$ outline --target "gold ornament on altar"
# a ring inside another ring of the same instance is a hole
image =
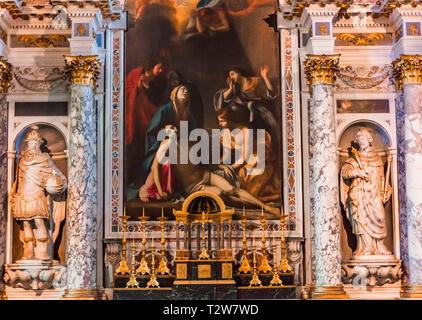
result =
[[[165,259],[165,243],[164,233],[165,223],[167,219],[167,217],[164,217],[163,208],[162,209],[162,216],[158,219],[160,220],[162,237],[161,238],[161,257],[159,266],[156,273],[164,275],[166,274],[170,274],[170,271],[168,267],[167,266]]]
[[[265,273],[269,273],[272,269],[268,262],[267,255],[266,241],[265,234],[265,224],[266,220],[263,209],[262,207],[262,212],[260,220],[262,228],[262,238],[261,240],[262,244],[261,248],[262,254],[263,257],[260,265],[258,269],[258,271]]]
[[[65,46],[63,44],[67,43],[68,45],[68,41],[67,38],[63,35],[57,35],[43,36],[37,37],[33,35],[23,35],[18,38],[18,42],[22,42],[26,43],[26,47],[46,48],[51,47],[61,47]]]
[[[132,248],[131,246],[132,256],[132,261],[131,265],[130,276],[129,280],[126,285],[126,288],[138,288],[139,286],[139,284],[137,280],[136,279],[135,262],[135,258],[136,248],[134,239],[133,238]]]
[[[243,246],[243,253],[241,265],[239,268],[239,273],[245,273],[243,274],[251,273],[252,269],[249,263],[247,256],[247,247],[246,228],[246,223],[247,219],[246,217],[245,208],[243,207],[242,227],[243,231],[243,240],[242,238]]]
[[[205,212],[202,212],[202,221],[201,219],[202,227],[202,248],[201,252],[199,256],[199,259],[203,260],[210,259],[210,257],[206,249],[205,244],[205,222],[208,222]]]
[[[402,90],[403,84],[414,83],[422,83],[422,55],[405,55],[401,54],[399,59],[395,60],[392,64],[392,76],[395,81],[395,85],[397,90]]]
[[[150,268],[148,266],[146,259],[146,222],[149,218],[149,216],[145,216],[145,210],[143,207],[143,213],[142,217],[137,218],[142,221],[141,222],[143,236],[142,241],[142,251],[141,255],[142,255],[140,263],[136,272],[142,274],[142,275],[151,273],[150,272]]]
[[[100,72],[100,68],[101,64],[96,55],[84,56],[80,55],[78,56],[65,56],[66,73],[69,75],[72,84],[89,84],[93,85],[95,90],[97,84],[97,80]]]
[[[281,260],[280,264],[277,269],[283,273],[291,273],[293,268],[289,265],[287,255],[286,241],[285,237],[286,223],[286,219],[287,215],[284,214],[284,209],[282,205],[282,213],[280,217],[280,227],[282,232],[281,233]]]
[[[342,40],[347,42],[347,45],[362,46],[376,45],[378,44],[374,41],[377,40],[384,40],[385,38],[384,34],[380,33],[360,34],[355,35],[348,33],[342,33],[337,36],[337,39]]]
[[[262,283],[258,276],[257,264],[256,253],[256,247],[254,243],[253,244],[252,248],[253,254],[253,268],[252,277],[249,284],[249,287],[254,286],[262,286]]]
[[[122,219],[123,228],[122,249],[122,257],[119,266],[115,271],[116,274],[120,274],[122,275],[126,274],[130,274],[130,270],[127,263],[126,256],[126,242],[127,242],[126,238],[127,226],[127,222],[130,218],[130,216],[126,216],[125,213],[125,209],[124,211],[124,215],[119,217]]]
[[[315,55],[307,54],[307,58],[304,62],[304,70],[305,76],[307,80],[307,85],[309,86],[309,90],[312,90],[312,85],[322,83],[334,84],[336,77],[336,73],[339,71],[338,66],[339,62],[340,54],[330,55]]]
[[[11,84],[12,76],[12,68],[11,64],[7,62],[4,58],[5,57],[0,56],[0,93],[2,94],[6,94]]]
[[[151,275],[150,279],[147,284],[147,288],[160,288],[159,283],[156,278],[155,263],[155,255],[154,238],[151,238],[151,252],[152,256],[151,263]]]
[[[273,249],[273,277],[271,281],[270,282],[270,286],[278,286],[282,285],[282,282],[280,278],[279,277],[277,265],[276,252],[277,247],[275,243],[274,243],[272,247]]]

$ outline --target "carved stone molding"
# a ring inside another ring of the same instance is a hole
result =
[[[396,60],[392,63],[392,76],[395,81],[396,89],[401,91],[403,84],[414,83],[422,83],[422,55],[400,55],[400,58]]]
[[[4,94],[7,93],[9,88],[11,84],[12,76],[12,68],[11,64],[7,62],[4,58],[0,56],[0,93]]]
[[[83,56],[65,56],[66,71],[70,78],[72,84],[90,84],[96,87],[98,78],[100,71],[100,66],[101,64],[99,60],[97,60],[98,55]]]
[[[22,35],[16,38],[12,37],[12,41],[16,39],[12,45],[16,47],[25,46],[23,47],[47,48],[54,47],[52,48],[65,47],[69,47],[69,43],[66,36],[58,34],[52,35],[41,35],[37,36],[33,35]]]
[[[346,33],[342,33],[337,36],[337,39],[342,40],[347,42],[347,45],[360,46],[378,45],[376,44],[378,43],[374,40],[383,40],[385,39],[385,35],[380,33],[360,34],[354,35],[355,34]]]
[[[393,283],[399,281],[402,275],[401,262],[400,260],[389,256],[366,256],[366,260],[364,256],[359,259],[352,259],[345,263],[342,263],[342,281],[346,284],[350,283],[357,286],[381,286],[388,283]]]
[[[34,260],[28,260],[21,263],[6,265],[4,279],[5,284],[13,288],[23,288],[27,290],[39,290],[65,288],[66,284],[67,272],[65,265],[54,265],[51,263],[43,264],[42,262]]]
[[[304,72],[307,79],[307,83],[311,90],[313,84],[324,83],[334,84],[338,70],[338,66],[339,62],[340,54],[330,55],[312,55],[308,54],[307,58],[304,62]]]
[[[375,87],[379,85],[388,77],[389,73],[389,65],[378,65],[380,66],[372,65],[349,65],[340,67],[337,76],[341,81],[343,83],[348,87],[356,89],[370,89]]]
[[[67,77],[65,72],[62,68],[54,67],[15,67],[13,71],[14,78],[16,83],[17,84],[26,90],[37,92],[56,91],[61,87],[63,91],[67,91],[66,84]],[[14,85],[11,91],[15,92],[19,92],[18,88]]]

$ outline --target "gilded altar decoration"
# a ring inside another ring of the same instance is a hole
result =
[[[18,41],[21,42],[25,43],[26,48],[27,47],[46,48],[52,47],[56,48],[57,47],[68,47],[69,43],[66,37],[63,35],[55,34],[57,35],[53,35],[39,36],[39,37],[32,35],[23,35],[19,36]]]
[[[392,76],[395,82],[396,90],[402,90],[403,84],[412,83],[422,83],[422,55],[405,55],[401,54],[399,59],[395,60],[392,64]]]
[[[376,39],[377,40],[383,40],[385,39],[385,35],[381,33],[359,34],[355,35],[348,33],[342,33],[337,36],[337,39],[342,40],[347,42],[347,45],[362,46],[377,45]]]
[[[33,126],[27,134],[25,138],[26,146],[25,150],[20,153],[17,168],[16,178],[11,190],[10,203],[11,211],[15,220],[23,222],[23,231],[20,235],[23,248],[23,253],[22,260],[52,260],[51,252],[58,235],[61,223],[65,217],[65,209],[63,197],[61,196],[67,188],[67,180],[65,177],[55,165],[48,153],[42,152],[40,148],[43,140],[38,131],[39,127]]]
[[[96,87],[101,65],[100,61],[97,59],[98,55],[83,56],[65,56],[66,71],[70,78],[72,84],[90,84]]]
[[[127,226],[127,222],[130,217],[131,216],[127,216],[124,214],[125,215],[119,217],[122,219],[123,229],[122,249],[122,257],[119,266],[115,271],[116,274],[129,274],[130,272],[126,258],[126,250],[127,242],[126,238]]]
[[[9,88],[11,84],[12,76],[12,68],[11,64],[7,62],[4,58],[0,56],[0,93],[4,94],[7,93]]]
[[[307,54],[307,58],[304,62],[304,69],[305,75],[307,79],[307,83],[311,91],[313,84],[323,83],[334,84],[338,70],[338,66],[339,62],[340,54],[330,55],[315,55]]]

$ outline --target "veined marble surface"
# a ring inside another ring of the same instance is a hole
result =
[[[333,99],[333,86],[328,84],[314,84],[313,89],[313,161],[312,159],[313,171],[314,191],[313,196],[314,200],[313,204],[315,233],[316,286],[333,286],[341,284],[340,228],[339,197],[338,166],[335,127],[335,119]]]
[[[8,116],[7,103],[4,95],[0,95],[0,266],[2,266],[5,262],[6,229],[7,211],[7,155],[8,141],[7,137],[8,127]]]
[[[68,200],[67,225],[67,266],[68,270],[67,289],[96,289],[96,230],[97,226],[96,205],[97,200],[96,183],[96,116],[94,104],[93,85],[76,84],[71,87],[70,131],[69,144]]]
[[[397,93],[396,98],[396,116],[397,138],[397,153],[398,175],[398,189],[399,211],[400,237],[400,250],[403,270],[406,270],[407,275],[409,265],[408,252],[407,222],[406,203],[406,179],[405,156],[405,144],[404,127],[405,123],[403,93]]]
[[[408,243],[409,275],[409,285],[422,285],[422,189],[422,84],[405,84],[403,89],[405,121],[404,125],[405,141],[406,193],[407,197],[406,206],[407,211]]]

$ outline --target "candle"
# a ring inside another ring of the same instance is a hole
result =
[[[262,214],[261,214],[263,218],[264,214],[263,207],[261,207]]]
[[[145,210],[145,208],[143,208],[143,215],[142,215],[144,218],[145,214],[144,216]]]
[[[243,217],[245,217],[245,207],[243,205]]]
[[[162,217],[164,217],[163,208],[162,206]]]

